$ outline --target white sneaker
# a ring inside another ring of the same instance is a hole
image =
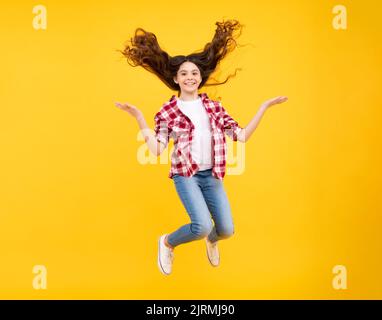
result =
[[[218,248],[217,243],[217,241],[213,243],[208,240],[208,237],[206,237],[206,242],[207,254],[209,261],[212,266],[216,267],[219,265],[220,261],[220,257]]]
[[[160,270],[163,274],[168,275],[171,273],[172,269],[172,265],[174,257],[173,250],[166,246],[164,240],[166,236],[166,235],[167,234],[163,235],[159,238],[158,251],[158,266]]]

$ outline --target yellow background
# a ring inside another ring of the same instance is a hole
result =
[[[0,299],[50,299],[184,299],[351,299],[382,298],[381,173],[381,56],[382,58],[380,1],[198,1],[109,1],[17,1],[3,1],[0,12],[1,53],[0,68],[0,145],[1,149],[0,168]],[[161,234],[173,231],[189,220],[176,193],[172,180],[168,179],[169,164],[141,165],[137,160],[137,150],[143,143],[137,140],[138,126],[130,116],[114,106],[114,101],[127,101],[139,107],[152,129],[154,115],[173,93],[153,75],[140,68],[131,68],[118,52],[138,27],[154,32],[163,48],[171,55],[190,53],[201,48],[213,38],[216,20],[237,19],[245,25],[239,44],[252,44],[236,50],[222,62],[218,76],[221,81],[236,68],[244,69],[225,85],[204,90],[213,98],[220,97],[227,111],[244,127],[254,115],[263,101],[279,95],[289,96],[289,102],[270,108],[246,146],[246,166],[243,175],[227,176],[224,181],[233,212],[236,235],[220,243],[221,267],[212,269],[207,260],[203,240],[176,248],[173,274],[166,278],[157,269],[157,239]],[[348,30],[334,30],[332,8],[338,4],[346,5],[348,12]],[[32,286],[34,265],[46,265],[48,272],[48,290],[35,290]],[[332,267],[343,264],[348,270],[348,290],[334,290]],[[47,30],[34,30],[32,7],[41,3],[47,7]]]

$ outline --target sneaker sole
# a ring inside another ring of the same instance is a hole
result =
[[[165,275],[170,275],[170,273],[166,273],[163,268],[160,261],[160,247],[161,241],[160,243],[161,238],[159,238],[158,245],[158,254],[157,261],[160,272]]]

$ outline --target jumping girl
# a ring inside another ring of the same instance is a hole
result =
[[[158,247],[158,268],[164,275],[171,274],[174,257],[174,248],[181,244],[205,238],[208,259],[212,266],[219,266],[220,258],[217,244],[219,240],[225,239],[234,234],[234,228],[230,205],[223,184],[226,166],[226,147],[225,133],[234,141],[247,142],[258,125],[266,110],[273,105],[285,102],[288,97],[280,96],[264,102],[256,114],[246,127],[242,128],[227,112],[220,101],[211,100],[206,93],[197,93],[203,86],[224,84],[231,76],[221,83],[205,84],[215,70],[219,63],[236,45],[234,33],[242,30],[242,26],[236,19],[216,23],[217,27],[212,41],[205,46],[203,51],[185,56],[181,55],[172,57],[160,48],[155,35],[140,28],[136,29],[135,36],[131,40],[131,47],[127,44],[122,52],[131,66],[140,66],[153,73],[172,90],[178,91],[178,96],[173,95],[155,115],[155,134],[150,130],[141,111],[136,107],[128,103],[120,103],[116,102],[116,106],[132,115],[138,123],[150,151],[158,157],[168,145],[170,137],[174,142],[174,150],[171,156],[171,169],[168,177],[173,179],[177,193],[190,218],[190,222],[171,233],[160,236]]]

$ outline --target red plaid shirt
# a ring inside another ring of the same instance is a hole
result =
[[[191,156],[191,148],[194,126],[190,119],[182,112],[177,105],[177,100],[174,94],[169,101],[163,104],[162,108],[155,115],[155,136],[157,140],[167,146],[171,136],[174,142],[174,150],[171,156],[171,168],[168,177],[172,178],[175,173],[187,177],[193,176],[198,170],[198,164],[194,162]],[[225,176],[227,147],[225,137],[226,133],[233,141],[237,141],[237,136],[242,128],[234,119],[230,117],[219,101],[210,100],[205,92],[197,95],[200,97],[209,117],[211,126],[212,154],[213,163],[212,174],[215,178],[222,180]]]

